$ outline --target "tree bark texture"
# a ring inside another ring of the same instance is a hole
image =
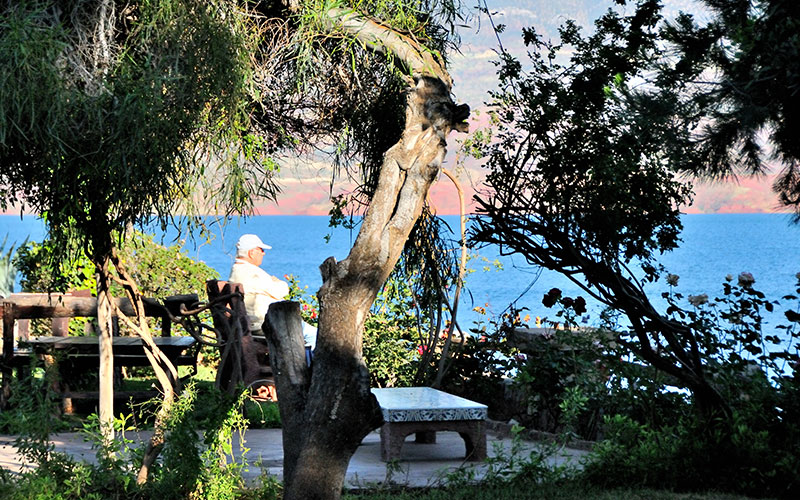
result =
[[[99,371],[98,375],[99,381],[99,419],[102,435],[109,444],[113,439],[113,345],[112,341],[113,323],[113,307],[111,303],[112,298],[109,285],[108,268],[109,259],[107,257],[102,264],[97,264],[97,316],[99,328]]]
[[[271,304],[263,328],[268,341],[271,364],[279,397],[279,407],[282,424],[284,458],[283,477],[291,477],[301,450],[301,442],[296,439],[304,432],[303,414],[306,404],[310,380],[310,373],[306,361],[300,309],[298,302],[281,301]]]
[[[286,499],[330,499],[339,497],[350,458],[366,434],[383,423],[378,406],[370,391],[368,370],[362,357],[362,342],[364,321],[377,294],[390,274],[420,213],[429,188],[439,173],[446,151],[445,136],[454,128],[463,128],[461,122],[468,116],[468,107],[453,105],[447,84],[438,77],[417,75],[408,95],[405,129],[399,142],[386,152],[376,190],[355,243],[348,257],[340,263],[329,257],[321,266],[323,284],[318,293],[320,305],[319,331],[310,386],[302,413],[296,406],[289,415],[291,430],[285,429],[284,443],[293,449],[285,451],[285,495]],[[276,373],[279,405],[302,405],[302,398],[297,397],[287,401],[282,391],[293,382],[284,380],[286,373]],[[270,318],[269,323],[277,328],[281,320]]]
[[[363,324],[378,292],[393,269],[422,208],[430,186],[439,173],[446,151],[446,136],[453,128],[466,132],[469,106],[456,106],[449,95],[452,82],[438,53],[423,46],[416,40],[354,10],[334,8],[326,12],[325,21],[331,33],[345,33],[370,50],[391,55],[394,61],[405,66],[410,76],[404,130],[399,141],[385,153],[376,188],[363,220],[359,234],[347,258],[339,263],[331,256],[320,267],[323,283],[317,294],[320,306],[319,326],[310,384],[306,393],[299,357],[294,347],[301,341],[296,325],[299,312],[284,306],[271,307],[267,320],[274,345],[271,354],[280,368],[275,370],[276,386],[284,424],[284,495],[286,499],[339,499],[349,460],[365,435],[382,423],[379,407],[369,388],[369,373],[362,357]],[[288,9],[297,8],[297,2],[283,0]]]

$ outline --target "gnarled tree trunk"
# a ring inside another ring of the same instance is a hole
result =
[[[410,75],[404,131],[399,141],[385,153],[376,188],[355,243],[348,257],[339,263],[331,256],[320,266],[323,283],[317,295],[320,303],[319,327],[312,375],[309,384],[303,358],[295,348],[302,343],[296,306],[272,304],[264,326],[269,342],[284,430],[284,490],[286,499],[324,499],[339,498],[350,458],[366,434],[382,423],[378,405],[370,391],[368,370],[362,358],[363,324],[378,292],[390,274],[421,211],[429,189],[439,172],[446,152],[446,136],[454,128],[465,132],[469,106],[455,106],[450,96],[451,79],[435,52],[422,48],[415,40],[352,10],[334,8],[325,13],[331,31],[344,31],[375,52],[391,54],[395,61],[404,64]]]
[[[290,373],[303,372],[296,364],[303,362],[287,347],[297,343],[290,338],[300,335],[299,330],[285,327],[300,312],[288,313],[284,306],[272,306],[267,318],[267,334],[272,340],[271,350],[274,361],[278,394],[284,420],[284,478],[286,499],[327,499],[339,497],[350,458],[363,438],[382,422],[378,406],[370,391],[368,370],[362,358],[362,342],[364,321],[379,290],[391,272],[421,211],[428,189],[438,174],[446,151],[445,137],[452,128],[466,129],[462,121],[468,116],[468,106],[455,106],[450,97],[449,84],[437,74],[428,72],[428,76],[417,75],[408,95],[405,129],[400,141],[385,154],[377,188],[367,212],[357,239],[348,257],[340,263],[329,257],[321,266],[323,284],[318,293],[320,305],[319,335],[315,352],[313,373],[306,397],[302,395],[305,383],[301,376],[289,381]],[[295,360],[291,371],[278,358]],[[291,412],[282,409],[291,404]]]

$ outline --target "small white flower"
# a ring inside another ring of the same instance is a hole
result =
[[[733,276],[731,274],[727,274],[725,277],[726,282],[731,282],[733,280]]]
[[[679,276],[674,274],[669,273],[668,275],[667,273],[666,281],[668,285],[673,286],[673,287],[678,285]]]
[[[699,295],[689,295],[688,299],[689,303],[695,307],[702,305],[708,302],[708,294],[701,294]]]

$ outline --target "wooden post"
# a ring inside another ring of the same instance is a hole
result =
[[[114,436],[113,425],[113,405],[114,401],[113,392],[114,371],[113,366],[113,342],[112,338],[113,332],[112,306],[109,300],[110,294],[107,280],[103,273],[98,273],[98,282],[97,313],[99,327],[99,417],[102,434],[107,443],[111,442]]]
[[[284,449],[284,483],[289,484],[302,447],[302,437],[306,430],[304,413],[310,382],[310,375],[306,360],[299,302],[282,301],[270,304],[263,328],[268,344],[271,364],[275,380],[282,426]]]
[[[2,368],[2,391],[0,394],[0,408],[6,408],[11,392],[11,380],[13,373],[12,365],[14,354],[14,342],[13,333],[15,318],[14,314],[15,312],[14,304],[3,301],[0,313],[2,316],[2,326],[3,330],[2,347],[2,355],[3,359]]]

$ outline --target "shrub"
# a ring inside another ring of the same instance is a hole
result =
[[[48,440],[52,426],[24,422],[16,429],[22,433],[17,443],[21,451],[34,467],[17,476],[0,474],[0,497],[12,500],[47,499],[78,500],[103,500],[113,498],[175,500],[184,499],[224,500],[243,498],[277,498],[278,488],[272,480],[253,493],[246,490],[241,472],[247,467],[246,459],[233,461],[234,437],[244,432],[247,423],[241,414],[246,395],[234,398],[218,392],[204,399],[204,412],[198,412],[196,388],[191,384],[176,398],[167,421],[166,440],[160,461],[153,466],[147,484],[137,485],[136,478],[142,457],[142,450],[134,448],[124,433],[136,430],[132,416],[123,416],[115,421],[115,441],[104,443],[96,415],[87,420],[83,431],[86,437],[98,450],[96,463],[79,463],[66,456],[53,452]],[[26,406],[31,415],[53,416],[52,404],[30,392],[26,397],[31,404]],[[201,435],[199,428],[207,429]]]
[[[424,327],[424,321],[418,316],[414,297],[409,283],[391,276],[378,295],[365,322],[364,332],[363,355],[371,374],[372,385],[376,387],[400,387],[413,385],[421,355],[423,342],[421,332]]]
[[[507,342],[506,333],[514,325],[518,324],[516,312],[513,311],[499,318],[491,318],[484,322],[478,322],[470,330],[470,335],[465,336],[463,343],[459,343],[455,346],[451,364],[443,379],[442,388],[447,391],[488,405],[490,418],[504,420],[518,416],[506,398],[506,381],[517,372],[525,361],[518,349]]]
[[[120,249],[120,255],[144,296],[154,298],[164,298],[172,295],[193,294],[205,297],[205,280],[217,278],[218,273],[204,263],[190,259],[181,245],[164,246],[155,242],[153,236],[135,231],[123,243]],[[62,293],[72,290],[90,289],[94,294],[96,290],[95,268],[82,252],[73,261],[53,263],[55,252],[50,241],[46,240],[40,243],[29,242],[19,248],[13,261],[21,277],[21,286],[25,292],[52,292]],[[79,318],[70,320],[70,333],[76,335],[82,335],[88,320]],[[49,328],[47,322],[41,320],[34,323],[32,329],[34,334],[46,335]],[[118,284],[114,283],[111,291],[118,297],[124,296],[124,292]],[[158,319],[149,318],[153,329]]]
[[[614,358],[606,353],[608,347],[599,334],[589,335],[572,331],[553,329],[552,334],[521,343],[510,341],[516,328],[526,327],[527,317],[522,317],[525,311],[513,309],[498,318],[491,318],[486,322],[477,323],[453,359],[453,364],[442,386],[448,391],[463,395],[488,405],[490,417],[505,420],[513,418],[526,427],[547,432],[567,432],[571,435],[586,438],[595,437],[608,392],[609,365]]]
[[[686,418],[672,425],[655,429],[645,424],[640,424],[625,416],[606,417],[606,438],[595,446],[584,465],[582,477],[591,483],[603,487],[646,487],[672,489],[680,491],[702,491],[713,489],[757,496],[795,497],[800,489],[800,476],[796,443],[780,442],[779,437],[758,426],[746,415],[735,413],[731,422],[719,423],[711,432],[697,418]]]
[[[555,330],[550,338],[542,338],[535,350],[528,351],[514,381],[514,386],[525,395],[526,408],[524,414],[520,415],[521,422],[547,432],[566,432],[585,438],[595,437],[599,418],[608,393],[606,386],[609,375],[607,369],[608,362],[597,336],[569,330]]]
[[[201,297],[205,295],[205,281],[219,277],[218,273],[204,263],[191,259],[181,245],[164,246],[155,242],[153,236],[135,230],[121,245],[120,256],[127,268],[138,284],[143,295],[148,297],[161,298],[173,295],[194,293]],[[40,243],[30,242],[19,249],[13,261],[21,276],[21,285],[25,292],[65,292],[69,290],[84,289],[96,290],[95,271],[94,267],[85,255],[81,254],[73,261],[54,264],[52,258],[55,253],[48,239]],[[113,289],[116,296],[121,296],[122,292],[121,288],[115,284]]]
[[[584,470],[585,479],[602,486],[640,486],[698,491],[712,488],[758,496],[796,497],[800,491],[800,383],[797,372],[797,330],[800,314],[790,309],[784,313],[790,324],[776,327],[784,334],[764,334],[762,311],[771,311],[779,302],[767,300],[753,285],[755,279],[748,273],[742,273],[735,284],[731,275],[725,280],[722,297],[709,300],[707,295],[689,297],[690,309],[681,309],[676,302],[683,297],[674,293],[667,294],[670,314],[691,326],[698,340],[696,352],[702,359],[706,375],[730,409],[730,415],[719,415],[711,421],[693,406],[694,399],[687,397],[683,405],[675,399],[676,407],[685,409],[673,412],[674,420],[634,412],[624,413],[625,404],[618,404],[613,415],[605,419],[605,439],[596,446]],[[658,383],[651,370],[642,372],[640,380],[646,381],[661,398],[665,395],[664,382]],[[640,393],[654,408],[653,397]],[[783,299],[796,300],[797,295],[787,295]]]
[[[410,285],[392,275],[379,293],[365,321],[363,343],[363,357],[370,371],[371,383],[374,387],[412,386],[420,357],[419,344],[421,323],[416,314],[416,308]],[[290,287],[289,300],[300,301],[303,320],[313,325],[317,325],[318,304],[316,296],[308,294],[307,287],[301,286],[297,278],[291,275],[285,275]]]

